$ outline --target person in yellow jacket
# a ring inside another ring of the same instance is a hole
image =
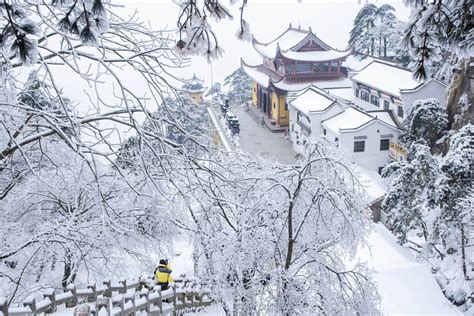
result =
[[[169,261],[165,259],[161,259],[159,262],[159,266],[155,269],[155,277],[157,285],[161,286],[161,290],[163,291],[169,289],[169,283],[174,281],[170,274],[172,273],[172,271],[168,262]]]

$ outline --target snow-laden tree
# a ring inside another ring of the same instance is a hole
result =
[[[218,82],[217,82],[213,84],[211,88],[206,92],[205,96],[210,96],[219,95],[221,92],[221,84]]]
[[[239,68],[225,78],[224,82],[224,86],[228,85],[230,89],[229,88],[228,96],[229,100],[234,104],[239,104],[249,99],[252,94],[252,80],[244,71],[241,66]]]
[[[469,298],[470,289],[468,281],[472,279],[472,273],[469,268],[474,262],[474,257],[472,233],[474,227],[472,202],[474,166],[474,128],[472,124],[468,124],[453,135],[448,153],[443,157],[433,156],[430,152],[430,148],[424,145],[419,145],[416,141],[412,144],[408,161],[394,162],[385,168],[383,175],[392,177],[388,192],[382,205],[383,209],[387,214],[387,224],[399,239],[402,244],[410,240],[417,243],[421,240],[425,250],[422,254],[431,264],[446,296],[464,310],[468,309],[472,305]]]
[[[410,51],[412,57],[413,67],[416,77],[424,79],[429,77],[434,74],[429,72],[428,66],[431,61],[436,61],[443,57],[441,53],[444,49],[449,50],[454,56],[463,57],[471,55],[474,47],[473,13],[471,0],[441,0],[435,1],[413,0],[404,0],[405,4],[412,8],[411,16],[406,28],[403,42]]]
[[[418,100],[413,103],[402,124],[403,131],[400,137],[401,142],[409,149],[413,142],[418,142],[423,141],[431,148],[433,148],[434,144],[442,135],[442,133],[446,131],[448,121],[446,111],[440,104],[439,100],[435,99],[427,99],[423,100]]]
[[[394,14],[395,10],[390,4],[383,4],[379,7],[371,3],[367,3],[362,7],[354,20],[352,28],[349,35],[349,45],[354,49],[355,53],[370,56],[382,57],[385,58],[398,56],[399,59],[403,57],[398,47],[401,40],[401,23]]]
[[[387,225],[401,242],[405,243],[410,232],[417,234],[427,240],[430,232],[427,226],[425,215],[429,210],[426,200],[428,193],[439,171],[438,163],[431,155],[429,146],[414,142],[410,149],[411,156],[407,161],[393,162],[384,168],[383,173],[383,177],[392,177],[388,191],[382,205],[382,210],[387,213]]]
[[[221,302],[228,313],[245,314],[259,313],[264,314],[329,314],[352,313],[373,314],[377,312],[377,295],[368,270],[364,267],[347,265],[359,245],[365,241],[370,225],[370,219],[362,188],[335,149],[325,142],[309,146],[306,158],[294,166],[286,166],[241,155],[234,155],[212,163],[220,173],[204,175],[202,180],[190,188],[191,196],[185,196],[180,204],[189,204],[195,239],[195,256],[198,260],[197,273],[201,278],[210,282],[213,297]]]

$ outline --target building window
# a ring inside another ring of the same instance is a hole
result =
[[[326,129],[323,129],[323,135],[326,135],[327,133]]]
[[[289,103],[285,102],[285,111],[288,111],[288,104]]]
[[[339,138],[337,137],[336,136],[334,141],[337,147],[339,146]]]
[[[301,64],[296,64],[296,73],[311,73],[311,64],[307,63],[299,63]]]
[[[403,118],[404,114],[403,107],[399,105],[397,108],[397,115],[402,118]]]
[[[364,152],[365,150],[365,141],[354,141],[354,152]]]
[[[276,105],[277,104],[273,103],[273,108],[276,109]]]
[[[337,72],[338,70],[338,62],[331,62],[331,72]]]
[[[382,174],[382,172],[384,168],[385,167],[379,167],[378,169],[378,173],[381,174]]]
[[[379,107],[379,97],[375,95],[370,95],[370,103],[378,107]]]
[[[383,107],[384,105],[384,110],[389,110],[389,108],[390,104],[388,100],[384,100],[384,104]]]
[[[286,73],[293,73],[294,71],[294,64],[286,64]]]
[[[381,139],[380,142],[380,151],[385,151],[389,150],[389,139]]]
[[[362,90],[360,90],[360,99],[365,100],[363,101],[369,102],[370,94],[369,95],[368,91]]]
[[[291,130],[293,133],[294,129],[294,125],[292,122],[291,126]]]
[[[356,89],[355,94],[355,95],[358,99],[359,95],[359,89]]]

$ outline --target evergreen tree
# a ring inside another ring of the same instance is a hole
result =
[[[447,49],[453,54],[457,56],[462,56],[469,55],[474,47],[473,14],[471,0],[441,0],[435,1],[413,0],[404,0],[405,4],[412,7],[412,14],[404,33],[403,43],[409,49],[412,56],[413,67],[417,78],[424,79],[431,76],[428,68],[430,62],[441,58],[441,53],[442,49]]]
[[[375,40],[370,35],[370,31],[374,26],[375,13],[377,12],[377,8],[374,4],[368,3],[361,8],[353,22],[353,27],[350,32],[349,41],[349,46],[353,48],[355,52],[359,54],[370,55],[374,55],[375,47]]]
[[[431,156],[429,147],[422,144],[414,143],[411,148],[412,157],[408,161],[394,162],[386,167],[383,172],[383,177],[393,177],[388,191],[382,205],[383,211],[387,213],[387,224],[403,244],[407,241],[407,235],[412,231],[427,239],[429,233],[427,225],[424,217],[427,211],[425,197],[438,172],[436,160]]]
[[[436,141],[447,128],[447,116],[443,107],[442,107],[437,99],[427,99],[423,100],[418,100],[414,102],[402,124],[403,133],[401,134],[400,141],[409,149],[412,143],[422,141],[432,148]]]
[[[229,99],[232,103],[237,104],[249,99],[252,94],[252,80],[244,71],[241,67],[225,78],[224,82],[224,86],[229,85],[230,89],[228,95]]]

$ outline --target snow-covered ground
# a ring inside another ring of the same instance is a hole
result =
[[[366,262],[376,272],[375,279],[381,299],[381,304],[383,315],[461,315],[461,312],[454,307],[444,296],[433,276],[428,265],[417,261],[409,251],[398,244],[394,236],[381,224],[374,224],[374,229],[370,236],[368,241],[369,247],[360,248],[356,258],[361,262]]]

